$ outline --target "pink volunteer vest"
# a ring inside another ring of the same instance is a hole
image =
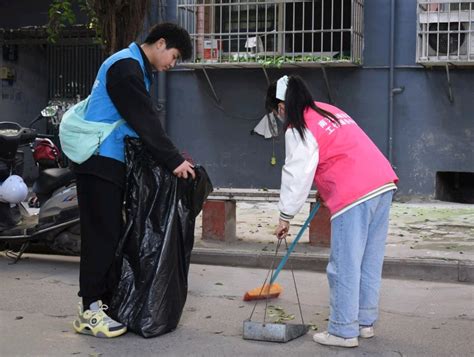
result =
[[[317,188],[332,214],[337,212],[372,191],[388,183],[399,181],[389,162],[365,133],[348,115],[338,108],[325,103],[315,102],[319,107],[336,115],[340,122],[340,127],[333,123],[310,108],[305,111],[304,116],[307,127],[312,132],[319,146],[319,161],[314,180]]]

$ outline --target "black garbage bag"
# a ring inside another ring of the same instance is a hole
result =
[[[194,241],[195,218],[199,213],[205,200],[213,188],[205,169],[196,165],[196,179],[178,179],[167,169],[157,164],[139,140],[128,138],[126,146],[126,227],[116,255],[119,274],[120,278],[110,304],[110,314],[124,324],[132,331],[144,337],[154,337],[174,330],[177,326],[181,316],[187,296],[189,264]]]

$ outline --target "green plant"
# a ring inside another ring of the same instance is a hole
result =
[[[73,11],[71,2],[66,0],[53,0],[50,6],[48,11],[49,21],[47,25],[46,31],[48,35],[48,41],[52,43],[56,43],[59,37],[60,30],[68,25],[73,25],[76,21],[76,17]]]
[[[62,29],[76,22],[76,15],[74,12],[74,5],[78,6],[79,10],[87,15],[88,19],[87,27],[94,30],[96,34],[96,38],[101,40],[105,48],[105,52],[110,54],[127,46],[131,42],[135,40],[143,29],[144,19],[148,11],[151,0],[52,0],[48,11],[49,19],[46,30],[48,35],[48,40],[52,43],[56,43],[60,35]],[[157,1],[159,7],[162,1]]]
[[[93,0],[78,0],[79,2],[79,6],[81,11],[86,14],[89,21],[87,25],[88,28],[91,29],[95,30],[97,37],[100,38],[101,36],[101,30],[99,26],[99,19],[93,7]]]
[[[244,55],[238,56],[229,56],[227,55],[220,58],[220,63],[258,63],[264,67],[273,68],[281,68],[284,64],[305,63],[313,63],[336,62],[350,62],[351,60],[350,56],[343,56],[340,58],[335,58],[328,56],[313,56],[309,55],[287,56],[276,56],[272,57],[264,56],[248,56]],[[196,60],[195,62],[197,63],[201,62]],[[360,64],[359,60],[356,64]]]

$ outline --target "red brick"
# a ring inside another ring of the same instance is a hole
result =
[[[328,208],[321,205],[315,216],[311,222],[309,228],[309,239],[310,245],[314,246],[318,246],[329,247],[330,245],[331,232],[330,213]],[[310,209],[312,209],[315,203],[311,203]]]
[[[236,202],[227,200],[226,201],[210,200],[205,202],[203,206],[202,225],[202,238],[205,239],[216,240],[230,242],[234,241],[236,237]]]

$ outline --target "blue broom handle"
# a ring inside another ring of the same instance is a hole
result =
[[[287,254],[283,257],[271,278],[270,285],[274,283],[283,267],[284,267],[290,255],[294,249],[299,240],[317,212],[320,206],[320,202],[316,202],[308,217],[298,233],[298,234],[294,240],[290,245],[287,250]]]

